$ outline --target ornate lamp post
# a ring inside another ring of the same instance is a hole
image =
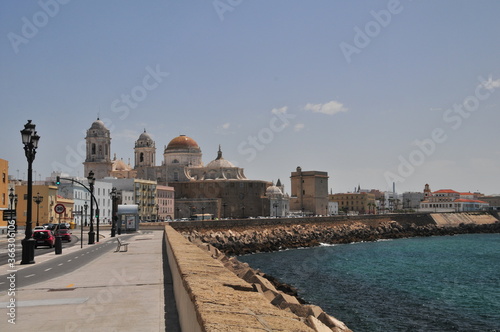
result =
[[[95,234],[93,226],[93,196],[94,186],[95,180],[93,171],[90,171],[88,177],[87,177],[90,189],[91,194],[90,205],[90,228],[88,234],[88,244],[94,244],[95,242]]]
[[[202,209],[202,221],[204,221],[204,212],[205,208],[203,205],[201,209]]]
[[[275,209],[275,218],[279,217],[278,216],[277,209],[278,211],[278,204],[276,203],[274,203],[273,206]]]
[[[160,220],[159,213],[159,204],[156,204],[155,206],[157,214],[156,215],[157,222],[161,221]]]
[[[39,226],[39,206],[42,201],[43,203],[43,196],[40,195],[39,192],[36,194],[38,195],[33,198],[34,201],[37,205],[37,217],[36,226]]]
[[[32,237],[32,172],[33,174],[32,165],[35,158],[36,151],[40,137],[35,130],[35,124],[31,123],[30,119],[21,131],[22,141],[24,145],[25,155],[27,159],[28,165],[27,201],[27,209],[25,233],[25,237],[22,241],[22,259],[21,264],[31,264],[35,263],[34,258],[35,241]]]
[[[110,195],[112,199],[112,222],[111,233],[111,237],[115,237],[116,230],[117,208],[116,204],[118,196],[116,187],[113,187],[110,193]]]
[[[87,223],[87,215],[88,205],[86,201],[85,200],[84,207],[84,214],[85,226]],[[81,248],[83,248],[83,224],[82,222],[81,229],[81,238],[80,240],[81,244]]]

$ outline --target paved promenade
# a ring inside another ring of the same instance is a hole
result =
[[[163,231],[141,231],[127,238],[128,251],[114,252],[116,238],[101,238],[100,243],[112,241],[113,245],[107,246],[100,257],[74,271],[50,280],[37,283],[16,290],[15,324],[10,324],[7,306],[13,297],[4,293],[0,294],[0,331],[146,331],[165,331],[164,284],[162,252]],[[64,250],[62,254],[70,260],[77,259],[87,251],[92,250],[94,245],[85,244],[81,250],[79,245]],[[36,258],[36,264],[49,261],[54,258],[56,254],[47,254]],[[23,277],[23,269],[34,265],[17,265],[18,276]],[[2,265],[0,274],[6,273],[7,267]]]

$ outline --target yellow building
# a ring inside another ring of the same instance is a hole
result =
[[[71,199],[65,198],[59,195],[57,195],[57,199],[56,204],[61,204],[65,206],[65,212],[61,214],[56,214],[56,216],[54,220],[54,223],[69,223],[75,221],[73,220],[74,214],[73,216],[74,206],[74,201]]]
[[[33,197],[35,197],[39,194],[43,198],[41,203],[38,206],[33,199],[32,204],[32,219],[31,217],[33,227],[36,226],[38,220],[39,225],[50,222],[51,223],[57,223],[56,215],[54,211],[54,207],[57,202],[57,186],[47,185],[33,185],[32,189]],[[17,221],[18,226],[26,226],[27,204],[27,184],[15,186],[15,190],[18,195],[18,203],[16,207]]]
[[[361,192],[357,192],[353,193],[345,193],[329,194],[329,201],[337,202],[339,211],[350,212],[357,212],[363,214],[375,213],[375,196],[373,193]]]
[[[0,170],[1,174],[0,187],[0,226],[2,227],[7,226],[7,222],[3,220],[3,210],[10,207],[9,197],[8,174],[8,161],[0,158]]]

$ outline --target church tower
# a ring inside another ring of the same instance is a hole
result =
[[[136,141],[134,150],[135,154],[135,164],[134,168],[148,166],[148,167],[156,165],[155,158],[156,152],[155,143],[152,139],[150,135],[145,130],[140,136],[138,140]]]
[[[101,179],[108,176],[112,169],[112,164],[110,156],[110,147],[111,141],[110,132],[98,117],[97,120],[92,123],[91,127],[87,130],[87,134],[85,138],[86,142],[86,158],[84,163],[84,176],[87,177],[90,171],[93,171],[95,179]]]

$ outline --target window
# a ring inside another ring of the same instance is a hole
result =
[[[3,173],[2,178],[4,184],[6,181],[6,173]]]
[[[91,154],[96,154],[96,147],[95,143],[92,143],[91,150]]]

